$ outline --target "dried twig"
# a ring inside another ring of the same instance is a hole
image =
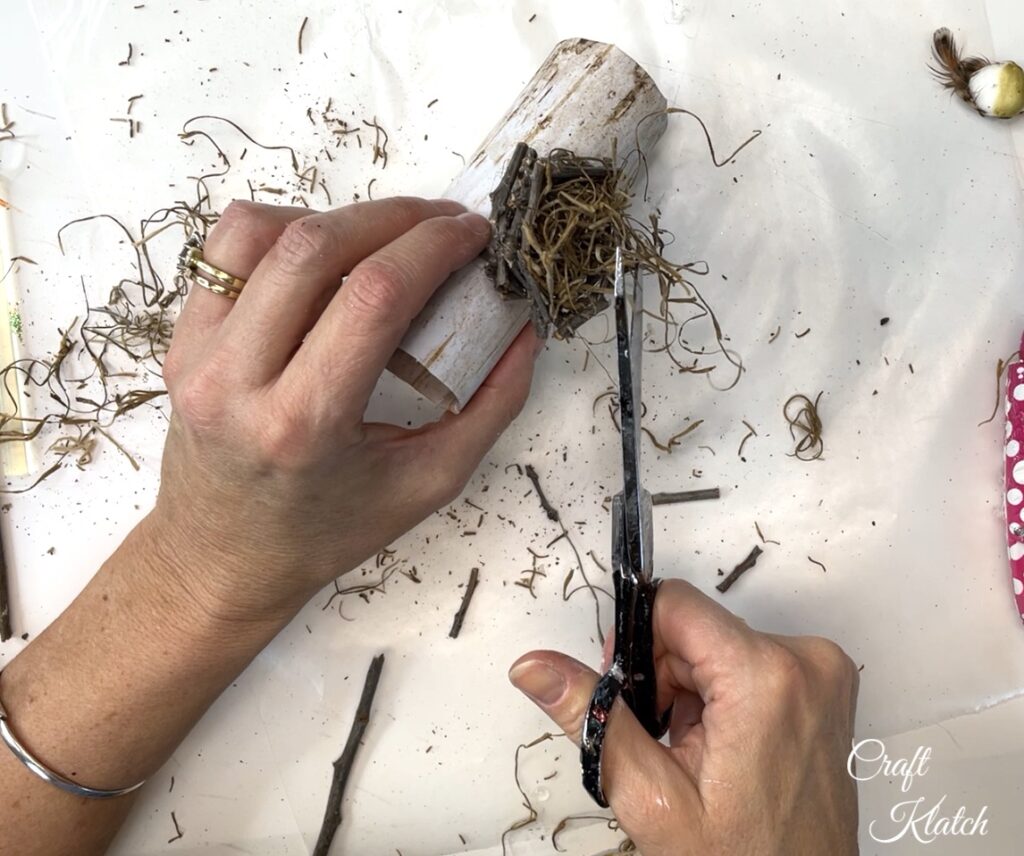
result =
[[[719,488],[712,488],[699,490],[678,492],[665,492],[652,494],[652,505],[662,505],[719,499],[721,495]]]
[[[175,836],[169,839],[167,843],[169,844],[183,838],[183,832],[180,827],[174,811],[171,811],[170,815],[175,829]]]
[[[560,517],[558,512],[551,504],[548,500],[541,487],[539,477],[533,465],[527,464],[524,469],[526,475],[530,480],[539,499],[541,506],[549,520],[556,522],[560,522]]]
[[[755,546],[747,557],[720,583],[716,587],[719,592],[724,594],[731,588],[734,583],[748,571],[754,567],[759,557],[764,552],[759,546]]]
[[[453,620],[449,635],[450,638],[457,638],[460,632],[471,600],[478,584],[479,573],[479,569],[474,566],[471,570],[466,586],[460,606]]]
[[[334,771],[323,823],[312,856],[327,856],[333,840],[342,820],[341,806],[345,788],[360,744],[369,722],[372,705],[385,660],[384,655],[380,654],[373,659],[367,673],[364,685],[351,730],[342,754],[333,764]]]

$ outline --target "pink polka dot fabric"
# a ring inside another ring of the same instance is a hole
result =
[[[1010,365],[1007,372],[1007,388],[1005,438],[1005,456],[1006,516],[1009,558],[1011,570],[1012,584],[1018,612],[1024,621],[1024,340],[1022,340],[1020,360]]]

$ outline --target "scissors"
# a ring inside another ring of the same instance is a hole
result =
[[[612,554],[615,614],[614,654],[609,671],[599,680],[589,705],[581,736],[581,762],[584,787],[601,808],[609,807],[602,786],[601,757],[608,721],[614,701],[620,696],[651,736],[659,740],[667,730],[672,710],[658,713],[653,638],[653,609],[659,581],[653,577],[652,495],[640,483],[641,368],[642,346],[642,289],[635,271],[631,277],[631,301],[627,300],[621,248],[616,250],[614,289],[624,483],[623,490],[612,498]]]

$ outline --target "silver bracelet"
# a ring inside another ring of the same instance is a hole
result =
[[[38,777],[60,789],[74,795],[94,799],[109,799],[119,797],[135,791],[143,785],[144,781],[127,788],[112,790],[96,789],[80,785],[49,769],[31,754],[20,742],[10,729],[8,722],[8,716],[0,700],[0,737],[18,760],[28,769]]]

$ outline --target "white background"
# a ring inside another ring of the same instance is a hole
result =
[[[749,370],[735,389],[722,393],[651,354],[644,367],[649,426],[663,438],[696,418],[705,421],[671,457],[645,446],[645,475],[652,490],[721,486],[721,502],[658,510],[655,560],[662,576],[682,576],[707,590],[755,544],[754,521],[779,542],[723,601],[760,629],[834,636],[863,667],[858,733],[887,740],[894,754],[931,744],[936,761],[913,795],[989,812],[987,838],[934,843],[927,853],[1018,853],[1021,792],[1024,632],[1012,603],[1001,523],[1001,423],[976,427],[993,408],[995,361],[1015,348],[1024,318],[1020,288],[1024,250],[1021,125],[983,121],[943,94],[925,71],[931,31],[949,24],[980,54],[1024,59],[1024,15],[1008,0],[986,2],[640,3],[330,2],[133,2],[8,0],[0,20],[0,96],[17,122],[18,143],[0,146],[19,252],[41,263],[20,276],[27,351],[45,354],[82,306],[79,274],[95,302],[128,270],[132,256],[109,227],[79,228],[61,257],[55,230],[71,218],[106,211],[131,222],[193,191],[188,177],[210,166],[209,149],[177,140],[183,121],[202,112],[230,116],[258,138],[314,155],[323,142],[304,114],[328,101],[356,121],[376,115],[392,135],[388,168],[372,167],[368,149],[344,149],[327,174],[336,202],[360,192],[439,194],[504,110],[558,39],[579,35],[614,42],[645,66],[671,101],[702,114],[724,152],[759,128],[765,133],[726,169],[713,169],[697,126],[675,116],[652,164],[652,196],[676,236],[673,258],[708,260],[712,273],[699,283]],[[458,501],[394,546],[425,579],[419,587],[401,579],[370,603],[346,598],[345,622],[318,597],[220,700],[147,788],[114,853],[307,853],[319,826],[333,759],[343,744],[368,661],[379,650],[389,654],[375,713],[350,786],[335,853],[422,855],[492,851],[502,830],[522,815],[512,776],[513,749],[549,726],[507,683],[504,670],[525,649],[552,646],[597,663],[592,602],[559,598],[570,553],[557,544],[535,600],[511,583],[556,533],[510,463],[534,463],[581,547],[607,560],[610,531],[602,500],[617,489],[616,437],[605,413],[590,406],[609,381],[578,344],[553,343],[541,360],[534,394],[523,416],[485,461],[466,495],[486,516]],[[109,446],[84,473],[68,468],[13,504],[3,520],[18,631],[35,635],[56,616],[153,500],[165,418],[142,411],[117,434],[143,464],[138,474]],[[540,823],[511,837],[511,853],[550,853],[550,830],[567,813],[588,809],[570,745],[537,748],[523,764],[523,784],[541,811]],[[791,394],[822,391],[827,460],[808,465],[793,460],[780,406]],[[218,207],[253,184],[288,181],[288,157],[251,148],[213,200]],[[926,849],[911,841],[877,846],[865,830],[905,796],[886,779],[862,787],[864,853],[915,853]],[[384,381],[374,408],[404,422],[430,413],[396,382]],[[446,638],[463,580],[475,565],[483,578],[460,639]],[[593,829],[564,840],[570,852],[591,853],[608,837]],[[143,124],[134,140],[114,118],[141,92],[131,115]],[[168,273],[178,246],[170,235],[152,249]],[[218,128],[217,139],[237,157],[245,142]],[[744,418],[759,430],[738,458]],[[296,32],[307,15],[303,56],[296,53]],[[186,836],[171,845],[173,809]],[[0,651],[0,665],[19,650],[17,641]]]

